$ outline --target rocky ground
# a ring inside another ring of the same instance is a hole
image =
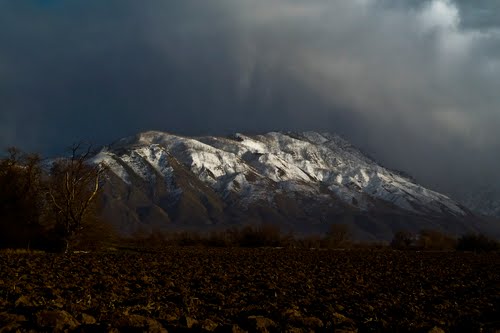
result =
[[[500,254],[446,253],[351,250],[347,251],[224,248],[218,249],[175,247],[158,252],[119,251],[103,253],[79,253],[70,255],[1,253],[0,261],[0,332],[33,331],[124,332],[245,332],[386,332],[440,332],[444,331],[491,332],[500,329]]]

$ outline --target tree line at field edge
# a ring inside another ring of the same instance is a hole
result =
[[[482,234],[467,234],[457,238],[445,234],[436,230],[421,230],[418,234],[402,230],[395,233],[390,244],[353,242],[348,224],[332,223],[325,235],[296,237],[291,233],[282,233],[279,226],[272,224],[250,225],[211,232],[203,234],[191,231],[168,232],[160,230],[150,231],[139,231],[126,238],[119,238],[111,226],[101,219],[101,186],[107,168],[101,164],[88,163],[93,155],[92,146],[80,143],[70,147],[68,156],[44,163],[39,155],[24,153],[15,148],[8,148],[6,157],[0,158],[0,248],[11,248],[38,249],[61,252],[67,252],[70,245],[75,248],[82,247],[94,249],[106,244],[144,248],[158,248],[170,245],[224,247],[234,246],[245,247],[343,248],[390,248],[400,250],[431,250],[496,251],[500,249],[499,242]]]
[[[87,163],[93,154],[92,146],[80,143],[72,145],[67,157],[44,162],[38,154],[26,154],[15,148],[9,148],[6,156],[0,159],[0,248],[32,248],[56,251],[67,251],[70,245],[80,242],[89,237],[96,240],[100,237],[109,236],[111,232],[106,224],[99,220],[99,203],[100,187],[105,166]]]

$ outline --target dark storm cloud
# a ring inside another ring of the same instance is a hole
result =
[[[497,156],[500,101],[497,91],[500,84],[500,23],[498,1],[462,1],[328,0],[171,1],[99,0],[75,1],[0,1],[0,145],[21,145],[28,150],[56,152],[77,139],[88,139],[102,143],[146,129],[158,129],[184,134],[224,134],[235,131],[259,132],[271,130],[326,130],[338,132],[375,155],[386,164],[407,170],[432,186],[447,190],[484,181],[494,174],[499,161]]]
[[[0,11],[2,54],[1,61],[8,71],[1,80],[3,109],[7,110],[7,128],[14,128],[15,139],[29,145],[35,143],[46,144],[45,150],[57,144],[56,140],[62,142],[90,136],[108,139],[150,127],[171,128],[182,127],[198,129],[202,126],[197,116],[203,105],[201,99],[212,98],[210,93],[211,85],[220,86],[230,73],[222,66],[231,59],[225,54],[225,29],[217,29],[217,23],[207,25],[211,20],[204,13],[205,22],[193,14],[186,20],[185,15],[198,13],[187,5],[166,6],[159,2],[137,6],[131,1],[96,1],[74,2],[54,1],[51,7],[6,4]],[[201,93],[206,94],[199,99],[195,97]],[[38,135],[43,140],[35,140]]]

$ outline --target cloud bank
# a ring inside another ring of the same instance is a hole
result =
[[[87,139],[102,143],[146,129],[156,129],[191,135],[224,134],[236,131],[259,132],[271,130],[317,130],[338,132],[379,158],[386,165],[407,170],[426,184],[447,191],[484,184],[497,175],[500,116],[500,99],[497,92],[500,82],[500,9],[497,1],[459,2],[450,0],[406,1],[384,0],[258,0],[168,1],[96,0],[78,1],[46,1],[0,2],[0,145],[18,145],[26,149],[54,153],[76,140]]]

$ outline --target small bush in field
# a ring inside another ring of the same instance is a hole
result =
[[[351,239],[351,235],[350,230],[348,225],[344,224],[331,224],[329,229],[326,235],[324,242],[325,247],[331,248],[335,248],[344,247],[349,243]]]
[[[433,230],[424,230],[420,231],[417,243],[418,248],[425,250],[436,250],[440,251],[449,250],[454,250],[456,247],[456,239],[439,231]]]
[[[241,229],[232,229],[228,231],[229,236],[233,244],[243,247],[251,247],[274,246],[282,246],[288,237],[286,236],[282,236],[280,228],[278,226],[270,224],[263,224],[256,227],[250,226],[246,226]]]
[[[458,239],[456,249],[460,251],[496,251],[500,250],[500,244],[499,242],[484,235],[480,234],[466,234]]]
[[[264,246],[281,246],[282,244],[282,234],[279,226],[274,225],[270,224],[261,224],[257,229],[257,233],[260,237],[262,240]]]
[[[228,232],[224,231],[216,232],[218,231],[212,231],[208,236],[203,242],[205,246],[212,247],[227,247],[232,245],[232,240]]]
[[[301,237],[295,240],[296,247],[300,248],[309,249],[314,249],[325,248],[326,244],[325,237],[315,234],[317,235],[309,235]]]
[[[177,245],[184,246],[190,246],[201,245],[202,243],[202,238],[200,234],[196,232],[184,231],[185,232],[181,232],[174,236],[174,240]]]
[[[402,230],[395,233],[390,245],[391,245],[392,248],[403,250],[404,249],[408,249],[415,245],[415,242],[416,238],[414,234],[408,231],[407,231]]]

